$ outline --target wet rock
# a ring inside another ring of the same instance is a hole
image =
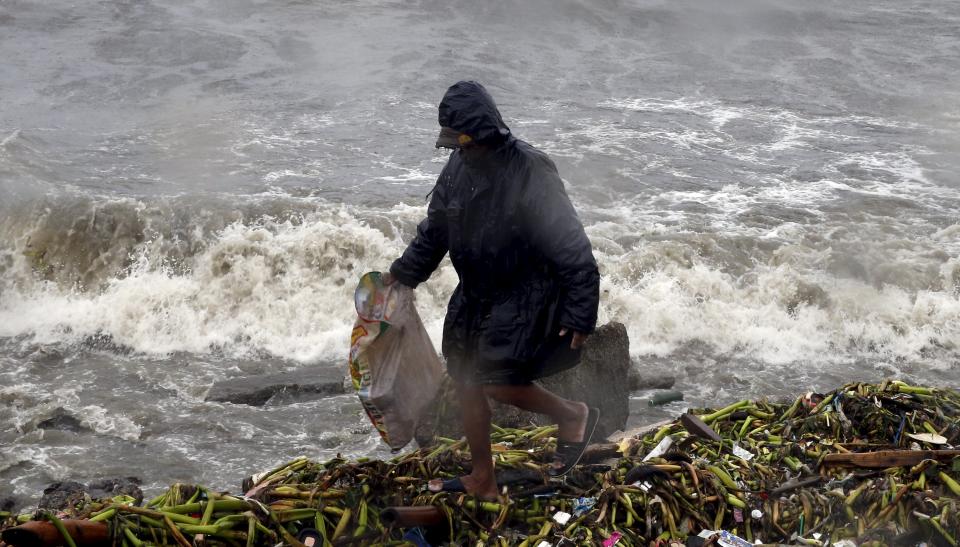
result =
[[[0,497],[0,512],[13,512],[15,508],[19,507],[21,502],[17,498],[10,496],[6,497]]]
[[[236,378],[214,383],[205,400],[257,406],[285,404],[345,393],[346,389],[343,368],[329,364],[307,367],[291,372]]]
[[[61,407],[57,407],[54,411],[52,416],[44,420],[40,421],[37,425],[38,428],[46,430],[56,430],[67,431],[77,433],[85,431],[91,431],[91,429],[83,426],[80,420]]]
[[[602,414],[594,439],[602,439],[615,431],[624,429],[629,412],[630,374],[629,340],[624,325],[617,323],[609,323],[598,328],[585,345],[580,364],[576,367],[539,381],[544,387],[565,398],[582,401],[599,408]],[[435,435],[458,438],[463,435],[458,400],[449,381],[445,381],[441,394],[427,409],[417,429],[415,438],[420,446],[429,445]],[[520,410],[514,407],[491,401],[493,422],[504,427],[517,427],[531,424],[544,425],[551,422],[548,417]]]
[[[87,500],[104,500],[120,495],[124,495],[134,498],[138,506],[143,500],[143,493],[139,486],[141,482],[137,477],[129,477],[125,478],[110,478],[94,481],[87,485],[74,481],[62,481],[54,483],[44,489],[38,508],[62,511],[70,509]],[[4,499],[0,499],[0,503],[5,503]]]
[[[630,391],[636,391],[650,389],[668,389],[672,388],[676,380],[675,376],[661,371],[652,370],[638,362],[634,361],[631,365],[628,376],[628,380],[630,387]]]
[[[52,484],[44,489],[43,494],[39,503],[38,507],[42,509],[63,510],[70,508],[85,500],[87,494],[85,486],[79,482],[71,481],[61,481]]]
[[[62,350],[40,347],[30,354],[27,358],[34,366],[45,368],[62,367],[65,359]]]
[[[135,499],[138,506],[143,500],[143,493],[140,488],[141,480],[135,477],[120,478],[104,479],[92,482],[87,485],[87,489],[91,498],[96,499],[110,498],[121,495],[125,495]]]
[[[597,430],[597,438],[604,438],[611,433],[624,428],[629,414],[629,401],[630,387],[627,381],[631,367],[629,352],[629,340],[624,324],[612,322],[598,328],[585,345],[580,365],[557,375],[543,379],[542,385],[561,396],[569,399],[584,401],[589,405],[600,409],[601,415]]]

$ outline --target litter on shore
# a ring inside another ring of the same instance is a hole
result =
[[[177,485],[139,506],[132,498],[86,499],[57,512],[0,515],[3,541],[9,545],[164,545],[293,546],[390,545],[518,545],[532,547],[571,545],[701,545],[742,546],[758,544],[848,545],[957,545],[960,534],[960,448],[960,392],[913,386],[895,380],[876,384],[851,383],[826,394],[807,393],[788,403],[743,400],[719,409],[696,409],[640,436],[590,447],[583,463],[561,480],[550,480],[546,473],[556,441],[555,426],[517,429],[494,428],[492,439],[501,497],[487,502],[464,494],[428,492],[426,482],[434,477],[450,478],[470,472],[470,457],[465,440],[437,439],[436,444],[387,461],[334,459],[322,463],[300,458],[244,480],[243,495],[215,492],[198,485]]]

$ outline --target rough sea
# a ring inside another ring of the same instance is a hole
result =
[[[261,408],[204,401],[214,381],[323,364],[345,372],[356,282],[362,272],[385,269],[410,240],[447,153],[434,148],[437,104],[447,86],[463,78],[485,83],[514,134],[553,156],[591,240],[602,271],[601,319],[627,325],[632,359],[648,375],[672,375],[686,399],[652,411],[637,403],[631,425],[678,414],[689,406],[717,406],[743,398],[785,399],[851,382],[896,378],[937,387],[960,385],[960,4],[952,0],[723,0],[326,1],[316,0],[118,0],[89,2],[6,0],[0,2],[0,494],[29,502],[51,481],[135,475],[152,493],[178,480],[239,492],[242,477],[299,455],[315,458],[387,454],[353,395]],[[417,293],[418,308],[436,345],[456,275],[447,261]],[[76,432],[40,427],[55,415],[74,418]]]

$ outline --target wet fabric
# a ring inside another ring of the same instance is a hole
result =
[[[419,224],[416,236],[389,271],[401,282],[413,288],[428,278],[448,251],[460,281],[449,303],[444,325],[442,348],[452,378],[466,383],[521,384],[571,367],[579,361],[579,350],[569,349],[571,333],[562,339],[558,334],[562,327],[588,334],[595,329],[599,299],[599,274],[590,244],[553,163],[544,153],[511,135],[489,94],[475,82],[460,82],[449,89],[440,106],[440,123],[493,147],[486,157],[478,161],[459,149],[451,154],[432,193],[426,219]]]

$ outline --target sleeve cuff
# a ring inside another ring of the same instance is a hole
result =
[[[389,272],[394,278],[402,284],[411,288],[416,288],[420,282],[409,275],[400,268],[397,263],[399,261],[395,261],[390,267]]]

